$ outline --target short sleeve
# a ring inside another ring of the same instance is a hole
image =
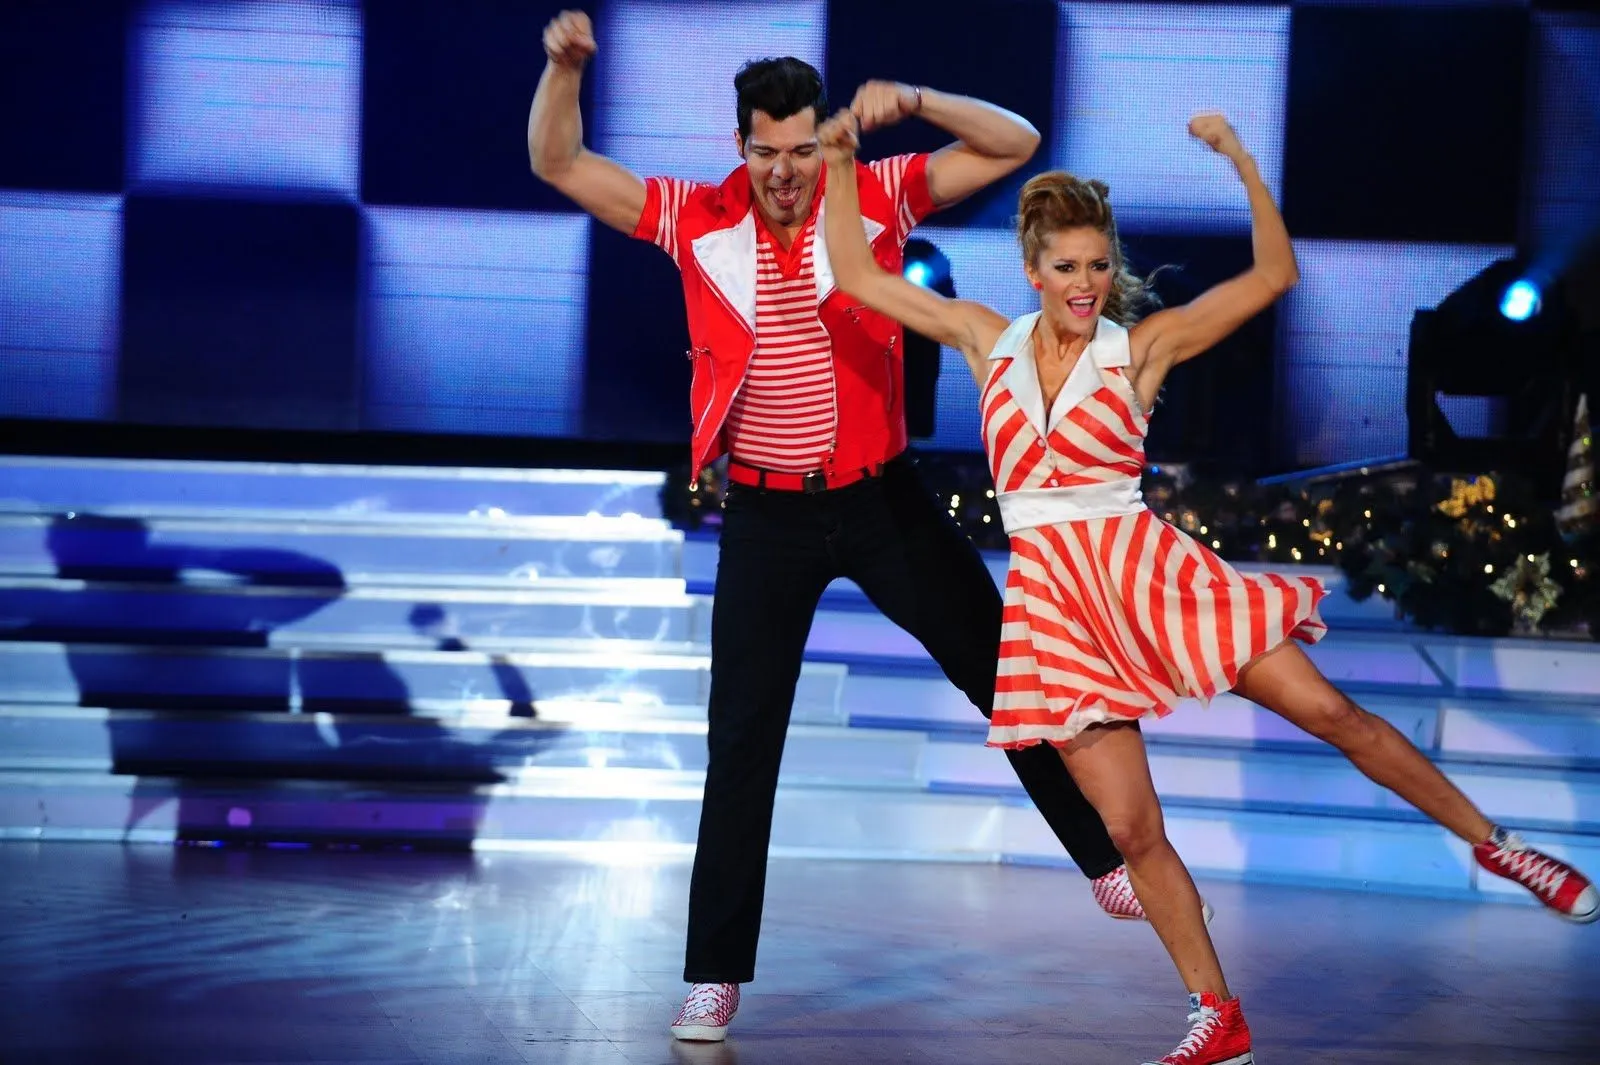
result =
[[[679,212],[693,194],[703,186],[698,183],[667,177],[646,178],[646,203],[637,226],[632,236],[636,239],[650,241],[665,251],[677,262],[679,258],[678,237],[678,222]]]
[[[895,207],[898,242],[905,243],[914,226],[934,212],[935,208],[927,181],[927,168],[929,157],[925,152],[893,156],[867,164],[882,185]]]

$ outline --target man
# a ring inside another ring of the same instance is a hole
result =
[[[901,329],[836,291],[818,225],[822,164],[815,128],[828,114],[819,73],[793,57],[749,62],[736,77],[738,125],[733,144],[745,162],[719,185],[640,176],[584,147],[578,101],[583,67],[598,50],[589,18],[564,11],[544,31],[547,62],[532,104],[527,135],[533,171],[600,221],[670,253],[682,274],[691,337],[692,475],[728,452],[729,480],[712,617],[707,773],[690,896],[685,978],[693,987],[671,1030],[680,1039],[721,1040],[739,1002],[739,984],[753,979],[779,764],[807,636],[824,587],[836,577],[852,578],[884,613],[921,642],[949,677],[986,716],[992,710],[1002,601],[980,556],[920,482],[906,457]],[[916,115],[958,138],[938,153],[885,159],[861,169],[862,222],[880,262],[896,271],[913,224],[1016,170],[1032,156],[1040,138],[1029,123],[988,103],[894,83],[869,82],[852,105],[867,130]],[[1030,796],[1113,916],[1143,918],[1115,847],[1053,749],[1043,745],[1007,755]]]

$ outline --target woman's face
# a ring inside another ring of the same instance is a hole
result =
[[[1028,276],[1040,293],[1042,310],[1059,336],[1069,334],[1091,336],[1111,290],[1114,272],[1110,240],[1095,227],[1083,226],[1057,231],[1048,238],[1035,261],[1027,265]]]

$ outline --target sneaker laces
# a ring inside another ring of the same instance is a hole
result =
[[[1204,1006],[1200,1006],[1188,1016],[1188,1021],[1192,1026],[1189,1032],[1168,1057],[1173,1060],[1180,1060],[1197,1052],[1201,1049],[1221,1022],[1221,1015],[1219,1011]]]
[[[1137,899],[1124,865],[1094,881],[1093,890],[1097,900],[1103,909],[1126,908],[1137,903]]]
[[[1571,873],[1566,865],[1531,848],[1519,836],[1508,834],[1503,842],[1496,847],[1497,855],[1517,879],[1531,889],[1548,898],[1554,899]]]
[[[698,984],[693,986],[681,1012],[681,1016],[689,1017],[715,1014],[732,995],[725,990],[726,984]]]

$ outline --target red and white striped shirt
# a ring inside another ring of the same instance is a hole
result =
[[[731,407],[725,430],[730,455],[745,464],[786,472],[804,472],[821,468],[836,435],[837,411],[831,341],[819,317],[814,263],[815,211],[787,250],[780,246],[758,216],[755,349],[745,377]],[[911,205],[929,201],[925,192],[914,201],[904,177],[914,155],[901,155],[867,164],[896,206],[896,239],[903,244],[920,218]],[[677,243],[677,215],[683,204],[703,185],[678,179],[651,177],[660,203],[658,231],[647,236],[681,265]]]

